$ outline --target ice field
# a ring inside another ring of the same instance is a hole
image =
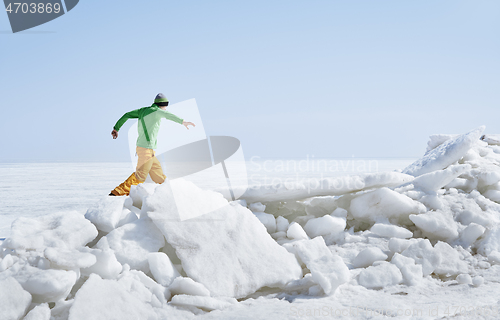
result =
[[[250,187],[236,202],[223,197],[227,190],[210,185],[210,181],[179,178],[160,185],[146,183],[133,187],[129,197],[105,197],[110,190],[130,173],[132,164],[25,164],[0,166],[2,195],[1,232],[6,238],[0,248],[0,319],[323,319],[328,318],[363,319],[499,319],[500,310],[500,140],[498,135],[483,135],[485,128],[481,127],[464,134],[431,136],[425,153],[420,159],[378,160],[346,159],[328,163],[318,170],[319,160],[308,159],[316,168],[284,170],[284,166],[300,162],[279,160],[247,163]]]
[[[0,163],[0,194],[2,201],[0,208],[0,238],[5,238],[9,236],[11,223],[16,217],[38,215],[67,210],[75,210],[82,213],[86,212],[88,208],[110,192],[113,188],[133,172],[135,163],[127,162],[114,163]],[[256,157],[246,163],[249,184],[256,185],[267,183],[277,183],[289,180],[295,181],[308,178],[334,177],[362,173],[389,171],[404,168],[416,159],[362,159],[358,158],[336,159],[317,159],[313,155],[298,159],[263,159]],[[213,187],[210,179],[192,179],[185,177],[201,187]]]

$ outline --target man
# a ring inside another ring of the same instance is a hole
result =
[[[165,110],[168,105],[168,99],[161,93],[159,93],[151,106],[138,109],[124,114],[116,123],[111,133],[114,140],[118,137],[118,132],[124,123],[129,119],[138,118],[138,130],[139,136],[137,140],[137,145],[136,150],[138,157],[138,161],[136,171],[129,176],[126,180],[112,191],[108,196],[118,196],[129,195],[131,186],[144,182],[149,174],[151,178],[154,182],[159,184],[163,183],[166,177],[163,173],[160,163],[153,152],[157,145],[157,139],[162,117],[183,125],[189,130],[189,125],[196,126],[191,122],[187,122],[173,114]]]

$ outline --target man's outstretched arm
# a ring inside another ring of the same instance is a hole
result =
[[[129,119],[138,118],[139,116],[139,110],[141,109],[137,109],[132,111],[131,111],[124,114],[117,122],[113,128],[111,134],[114,140],[115,139],[118,137],[118,132],[125,122]]]
[[[195,124],[191,122],[189,122],[183,121],[182,124],[183,125],[188,129],[190,128],[188,126],[190,125],[194,127],[195,127]]]
[[[164,118],[178,123],[184,125],[188,130],[190,125],[194,127],[195,127],[195,124],[191,122],[187,122],[185,121],[181,118],[175,115],[170,112],[165,110],[161,110],[162,114]]]

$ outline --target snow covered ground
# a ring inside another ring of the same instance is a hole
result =
[[[11,223],[18,217],[39,215],[61,211],[74,210],[82,213],[86,212],[88,208],[110,192],[114,187],[129,176],[133,169],[133,165],[129,162],[115,163],[0,163],[0,196],[1,200],[0,213],[0,238],[5,238],[9,236]],[[275,183],[287,181],[298,181],[308,178],[335,177],[362,173],[388,171],[404,168],[416,159],[362,159],[358,158],[336,159],[317,159],[312,156],[299,159],[263,159],[256,157],[246,163],[249,184],[258,185],[266,183]],[[187,178],[201,187],[211,187],[211,180],[196,180]]]
[[[283,170],[284,162],[268,161],[266,167],[248,163],[249,180],[255,173],[253,186],[238,201],[228,201],[205,181],[174,180],[162,185],[146,183],[133,188],[130,197],[103,197],[116,182],[116,176],[126,177],[131,167],[103,166],[100,173],[85,163],[76,171],[70,165],[35,165],[30,174],[17,167],[1,166],[11,181],[1,186],[5,203],[2,222],[17,217],[0,248],[0,319],[318,319],[333,318],[356,319],[381,319],[389,317],[400,319],[499,319],[500,310],[500,149],[498,136],[482,136],[484,127],[463,134],[431,136],[427,151],[422,158],[395,167],[379,165],[378,170],[370,170],[360,162],[346,170]],[[25,203],[24,186],[21,173],[38,193]],[[181,212],[202,210],[208,213],[183,221]],[[74,178],[64,186],[56,176]],[[38,189],[37,175],[43,179],[44,189]]]

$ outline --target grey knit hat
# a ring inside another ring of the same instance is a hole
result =
[[[154,101],[155,103],[168,102],[168,99],[166,98],[164,94],[160,93],[156,96],[156,97]]]

